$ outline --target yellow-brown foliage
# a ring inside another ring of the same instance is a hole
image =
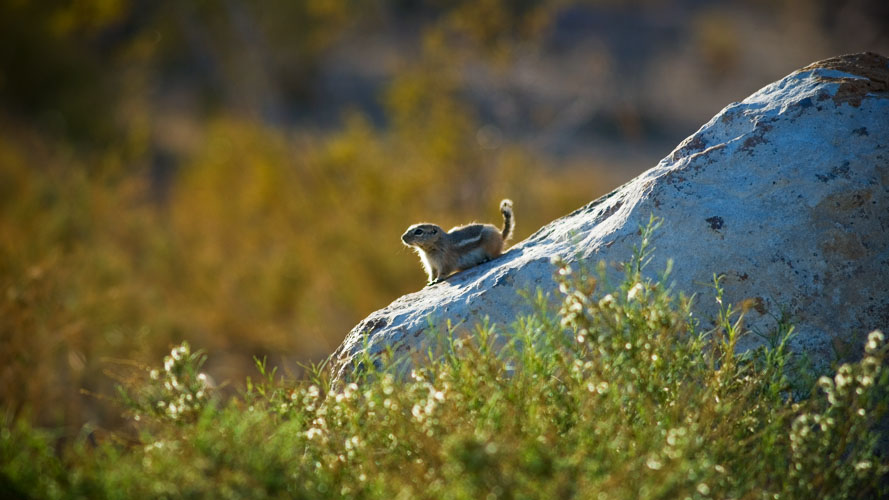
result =
[[[11,64],[22,69],[7,91],[26,98],[22,116],[0,111],[0,403],[15,415],[28,414],[41,425],[67,425],[70,432],[86,421],[103,426],[116,426],[120,418],[96,396],[113,393],[113,375],[127,364],[153,360],[184,340],[209,353],[208,373],[219,383],[240,382],[253,370],[253,356],[270,356],[270,363],[297,372],[299,362],[323,360],[360,319],[403,294],[423,287],[425,279],[416,257],[398,239],[406,226],[426,219],[447,227],[473,220],[499,223],[498,201],[507,196],[515,201],[518,241],[552,219],[600,195],[620,181],[597,165],[558,165],[500,137],[500,133],[480,122],[465,98],[464,65],[480,51],[503,61],[513,40],[534,36],[546,18],[546,9],[536,4],[514,9],[496,0],[458,5],[440,22],[423,28],[419,58],[402,61],[381,95],[386,123],[375,123],[357,111],[343,117],[339,127],[325,130],[269,125],[251,112],[250,99],[265,103],[262,91],[226,93],[221,105],[203,110],[153,106],[151,95],[159,78],[189,45],[190,20],[197,19],[214,41],[217,72],[207,80],[239,89],[262,89],[253,57],[228,25],[239,16],[254,20],[275,49],[269,65],[290,68],[276,74],[296,93],[326,48],[355,14],[343,2],[282,3],[235,12],[210,6],[192,8],[166,2],[167,14],[145,22],[133,39],[104,54],[78,41],[86,10],[4,7],[41,29],[12,33],[40,54],[59,54],[44,71],[13,57]],[[129,3],[108,2],[94,22],[111,25],[132,12]],[[45,111],[62,121],[21,119]],[[174,167],[153,168],[166,154]],[[57,33],[39,19],[57,18]]]
[[[109,394],[113,382],[102,370],[115,371],[117,360],[149,361],[183,339],[213,354],[209,372],[218,382],[243,380],[252,370],[252,357],[270,354],[275,363],[297,371],[297,362],[324,358],[364,315],[425,284],[418,261],[397,239],[407,225],[426,219],[448,226],[474,220],[499,222],[498,200],[508,195],[516,202],[518,242],[546,222],[592,199],[610,186],[596,181],[595,168],[560,170],[542,163],[516,144],[486,151],[477,144],[475,118],[451,98],[447,87],[431,98],[420,74],[405,73],[388,95],[395,124],[387,130],[374,129],[361,114],[347,116],[340,131],[325,133],[277,129],[228,115],[199,124],[195,146],[165,187],[135,161],[113,151],[97,154],[79,153],[37,136],[14,135],[0,140],[0,362],[0,398],[16,412],[29,411],[42,423],[78,425],[89,419],[106,425],[114,420],[96,398],[79,391]]]

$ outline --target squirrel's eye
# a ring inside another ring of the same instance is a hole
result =
[[[423,234],[423,230],[421,229],[416,229],[413,233],[418,236]]]
[[[431,234],[436,234],[437,232],[437,230],[436,229],[432,229],[431,232]]]

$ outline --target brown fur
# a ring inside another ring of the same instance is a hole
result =
[[[437,283],[451,274],[470,268],[500,256],[503,251],[505,242],[513,235],[514,219],[511,200],[504,199],[500,206],[504,219],[504,227],[500,229],[490,224],[472,224],[456,227],[447,232],[435,224],[423,223],[410,226],[401,238],[404,244],[413,247],[419,255],[429,279],[429,284]]]

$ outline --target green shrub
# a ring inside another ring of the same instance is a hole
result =
[[[807,398],[797,398],[787,375],[802,369],[786,347],[787,329],[773,346],[738,356],[734,344],[743,333],[743,312],[724,307],[717,329],[702,332],[691,312],[692,301],[665,288],[668,270],[657,281],[645,277],[650,227],[618,286],[607,286],[603,265],[596,272],[555,259],[561,298],[559,310],[552,310],[544,293],[535,295],[536,313],[509,326],[479,325],[472,333],[447,332],[425,362],[399,377],[396,358],[365,364],[366,370],[352,382],[332,385],[320,366],[304,381],[285,380],[259,362],[260,377],[237,397],[224,402],[200,375],[203,356],[180,345],[139,383],[122,389],[133,428],[91,446],[87,437],[55,454],[48,444],[52,438],[11,420],[0,431],[0,478],[4,487],[23,496],[54,498],[874,498],[886,494],[887,458],[878,454],[889,389],[885,339],[880,332],[871,333],[861,361],[841,366],[833,378],[822,377]],[[173,403],[188,411],[168,411]]]

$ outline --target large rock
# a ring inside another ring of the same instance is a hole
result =
[[[889,326],[889,59],[866,53],[833,58],[812,64],[764,88],[739,103],[729,105],[650,170],[611,193],[546,226],[496,260],[458,274],[444,282],[402,297],[366,318],[352,330],[334,356],[333,370],[340,378],[351,370],[353,356],[366,348],[373,354],[389,346],[396,352],[425,351],[429,324],[473,324],[485,318],[504,326],[529,309],[518,290],[553,289],[551,256],[613,263],[625,261],[638,241],[638,229],[654,214],[664,220],[654,237],[655,259],[647,269],[653,273],[663,270],[667,259],[674,259],[672,278],[675,288],[698,296],[696,311],[705,322],[714,316],[712,275],[724,274],[725,299],[736,303],[751,298],[756,307],[747,314],[747,326],[768,332],[782,308],[789,313],[798,333],[791,345],[822,367],[847,347],[859,352],[867,331]],[[738,347],[747,350],[762,340],[751,334]],[[516,218],[521,225],[522,200],[515,199]]]

